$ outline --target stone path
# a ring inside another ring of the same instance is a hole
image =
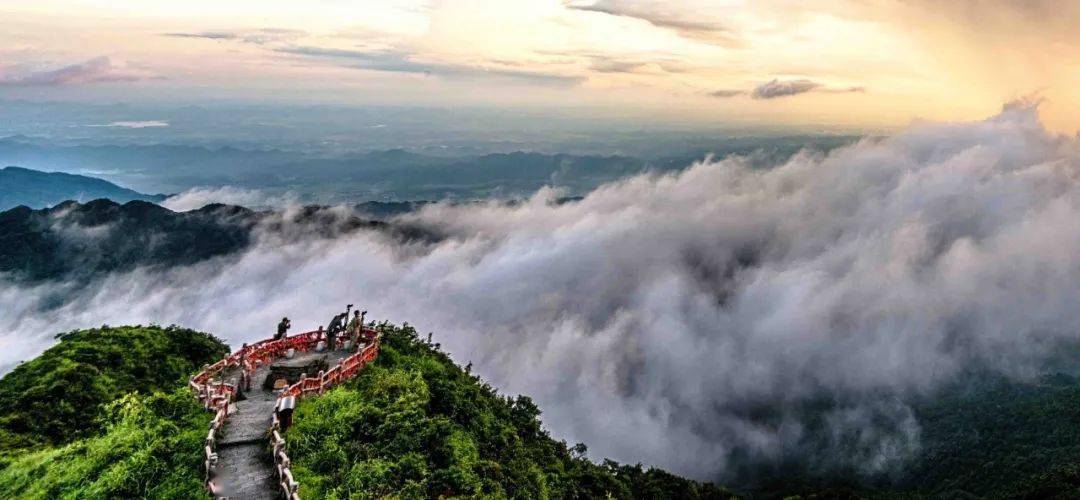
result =
[[[277,396],[275,391],[263,389],[263,382],[269,372],[269,366],[262,366],[254,372],[251,391],[245,392],[246,399],[232,405],[217,446],[222,490],[220,494],[236,499],[272,499],[280,496],[268,444],[268,430],[270,426]],[[328,352],[315,352],[299,353],[291,360],[282,360],[276,363],[300,364],[325,355],[329,367],[333,367],[350,354],[343,350]],[[235,381],[239,375],[235,372],[229,376]]]

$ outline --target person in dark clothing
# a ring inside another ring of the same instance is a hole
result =
[[[332,350],[336,348],[336,337],[345,331],[346,322],[352,307],[352,304],[348,304],[345,312],[334,316],[330,324],[327,329],[327,349]]]
[[[291,326],[290,320],[285,316],[278,325],[276,334],[273,340],[278,340],[286,338],[287,331]]]
[[[336,336],[343,328],[345,314],[343,313],[334,316],[331,321],[326,331],[327,339],[326,346],[328,350],[333,350],[336,346]]]

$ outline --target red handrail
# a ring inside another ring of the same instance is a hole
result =
[[[204,481],[208,492],[217,497],[218,489],[212,480],[219,458],[215,451],[216,435],[228,416],[228,406],[236,395],[236,386],[220,381],[214,381],[214,377],[230,367],[240,367],[244,376],[249,377],[260,366],[286,356],[290,348],[303,353],[316,347],[321,340],[323,331],[311,331],[280,339],[266,339],[249,345],[204,368],[189,379],[189,386],[208,410],[216,412],[204,446],[205,455],[204,466],[206,472]],[[332,368],[313,377],[303,377],[297,382],[285,388],[278,396],[278,401],[289,396],[299,399],[309,394],[321,394],[330,388],[354,377],[363,367],[377,356],[379,347],[379,331],[368,327],[362,327],[361,336],[371,338],[372,342],[358,352],[349,356]],[[299,500],[298,490],[299,484],[294,480],[291,470],[291,462],[285,452],[285,442],[280,434],[281,426],[275,410],[271,426],[271,443],[273,447],[275,467],[284,496],[291,500]]]

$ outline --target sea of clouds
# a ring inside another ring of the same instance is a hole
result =
[[[315,328],[350,301],[369,311],[369,318],[406,321],[434,335],[459,363],[473,362],[474,371],[505,392],[530,394],[544,410],[543,420],[555,437],[588,444],[591,456],[656,465],[699,478],[728,480],[791,461],[810,470],[841,468],[867,474],[889,473],[920,452],[920,427],[909,402],[978,367],[1016,378],[1032,377],[1065,345],[1080,339],[1080,154],[1077,139],[1051,135],[1040,125],[1034,105],[1017,102],[984,122],[921,124],[887,138],[868,139],[825,155],[807,152],[770,168],[753,168],[738,158],[709,160],[669,176],[644,175],[601,187],[579,202],[555,203],[558,193],[545,189],[521,204],[433,205],[400,220],[443,235],[436,241],[404,243],[376,230],[298,242],[268,231],[244,254],[161,272],[138,271],[110,276],[91,291],[72,292],[57,284],[23,287],[0,285],[0,366],[8,366],[45,348],[54,332],[103,324],[174,323],[213,332],[234,344],[267,337],[281,316],[288,315],[298,329]],[[42,305],[59,297],[63,305],[42,313]]]

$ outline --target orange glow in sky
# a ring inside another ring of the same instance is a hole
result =
[[[888,129],[919,119],[970,119],[990,115],[1006,101],[1036,93],[1045,99],[1042,115],[1051,128],[1072,133],[1080,128],[1080,47],[1080,9],[1075,2],[1040,0],[803,0],[728,0],[669,2],[638,0],[590,0],[320,1],[266,0],[147,2],[140,0],[0,1],[5,30],[0,33],[0,98],[79,100],[246,98],[372,104],[604,107],[706,123],[790,126],[820,125]]]

